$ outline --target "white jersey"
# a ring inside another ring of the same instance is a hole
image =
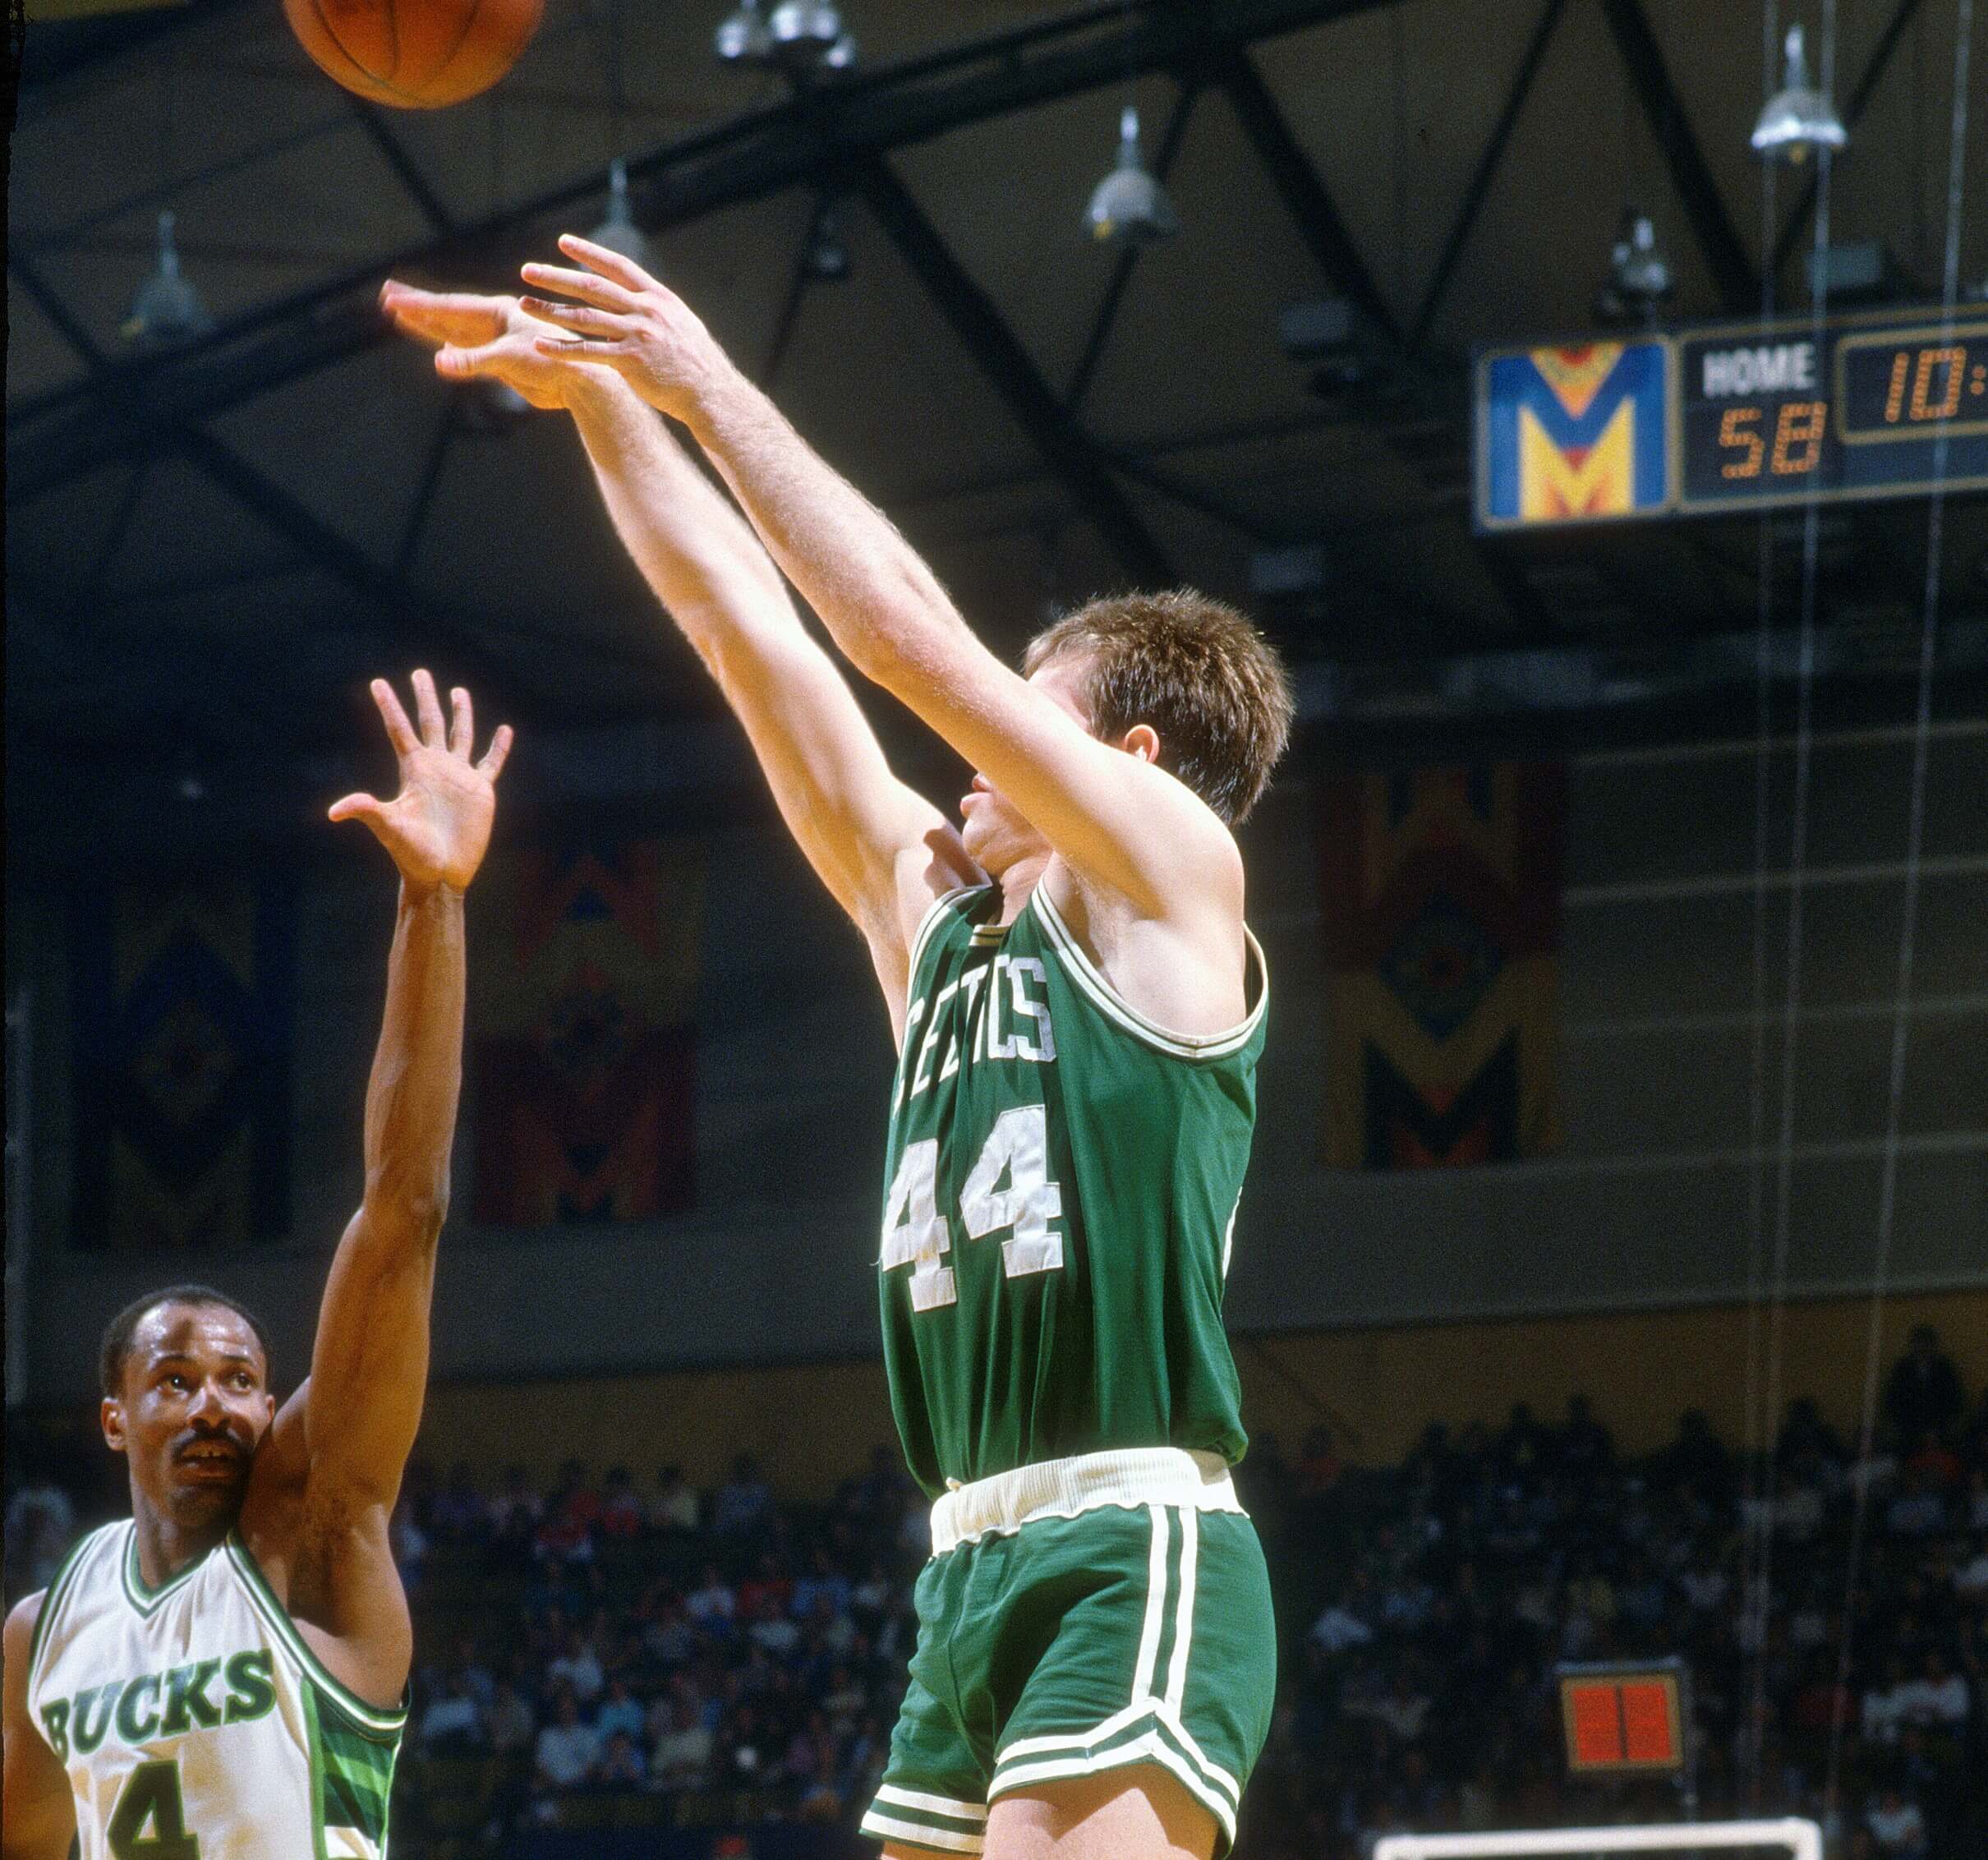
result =
[[[150,1590],[140,1577],[134,1523],[106,1526],[82,1540],[47,1591],[33,1641],[27,1679],[30,1712],[71,1779],[82,1860],[381,1860],[385,1853],[389,1798],[405,1711],[383,1712],[355,1697],[326,1671],[276,1599],[238,1535]]]

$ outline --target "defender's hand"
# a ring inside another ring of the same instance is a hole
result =
[[[541,352],[536,343],[544,325],[522,312],[517,297],[426,291],[390,279],[382,287],[380,302],[400,330],[436,348],[435,371],[452,382],[490,377],[509,387],[533,406],[545,410],[571,407],[575,396],[598,390],[599,374],[565,366]]]
[[[536,348],[548,360],[617,372],[647,403],[677,418],[686,419],[705,389],[730,371],[730,362],[701,321],[678,297],[629,259],[592,242],[568,233],[559,238],[559,249],[587,269],[528,264],[521,271],[526,283],[579,301],[568,304],[531,296],[518,300],[523,312],[565,333],[559,335],[539,334]]]
[[[399,761],[401,790],[385,803],[365,792],[347,795],[328,810],[332,821],[361,820],[391,854],[407,884],[425,888],[442,883],[460,891],[472,878],[487,849],[494,813],[495,784],[509,752],[513,735],[509,725],[498,727],[481,761],[472,763],[474,725],[471,699],[461,687],[451,690],[453,725],[446,732],[434,681],[426,670],[416,670],[412,678],[421,729],[418,738],[389,681],[375,679],[370,688]]]

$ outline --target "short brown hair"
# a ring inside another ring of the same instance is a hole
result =
[[[1259,798],[1287,742],[1295,711],[1289,680],[1276,649],[1240,612],[1219,601],[1185,588],[1162,592],[1099,598],[1058,620],[1030,642],[1023,663],[1025,674],[1065,654],[1082,654],[1087,661],[1080,693],[1093,732],[1109,739],[1145,722],[1160,736],[1159,765],[1188,786],[1230,826],[1244,820]]]

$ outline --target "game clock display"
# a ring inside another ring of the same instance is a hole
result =
[[[1854,323],[1735,326],[1674,338],[1678,361],[1679,510],[1711,509],[1805,500],[1924,494],[1941,477],[1951,489],[1980,484],[1988,474],[1988,319],[1979,313],[1943,332],[1937,321],[1887,328]],[[1937,456],[1944,435],[1944,472]]]

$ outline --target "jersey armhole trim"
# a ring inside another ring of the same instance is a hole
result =
[[[1232,1028],[1208,1035],[1186,1035],[1162,1026],[1132,1006],[1090,960],[1069,928],[1045,888],[1039,883],[1031,893],[1030,904],[1036,909],[1048,937],[1063,959],[1073,980],[1097,1007],[1142,1042],[1170,1056],[1191,1061],[1209,1061],[1232,1055],[1248,1043],[1264,1020],[1269,994],[1267,963],[1254,933],[1245,926],[1246,956],[1257,984],[1256,999],[1243,1020]]]
[[[360,1731],[383,1741],[398,1740],[407,1718],[407,1695],[398,1709],[386,1712],[361,1699],[331,1674],[303,1637],[268,1584],[253,1556],[239,1535],[232,1532],[226,1543],[228,1555],[254,1606],[309,1681],[320,1688]]]
[[[78,1568],[90,1547],[114,1526],[107,1526],[85,1534],[72,1546],[48,1586],[30,1640],[25,1683],[30,1697],[37,1676],[39,1664],[59,1609],[67,1600]]]
[[[990,889],[989,886],[982,884],[955,887],[935,898],[921,918],[909,949],[907,976],[908,989],[915,980],[918,964],[926,943],[944,913],[960,900]]]

